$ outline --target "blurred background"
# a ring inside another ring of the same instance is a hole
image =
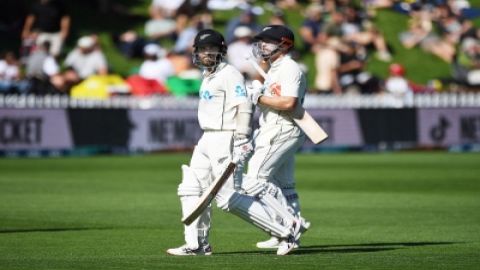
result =
[[[295,32],[295,49],[291,55],[302,67],[308,78],[309,91],[304,105],[330,134],[329,140],[320,146],[305,144],[304,151],[377,150],[427,148],[477,151],[480,138],[480,1],[448,0],[310,0],[251,1],[247,0],[133,0],[129,1],[97,0],[75,1],[49,0],[1,0],[0,6],[0,154],[4,156],[112,152],[125,153],[191,149],[201,134],[196,119],[197,96],[201,81],[201,73],[191,62],[191,44],[196,33],[203,28],[214,28],[223,33],[229,46],[228,60],[244,74],[248,82],[260,76],[242,57],[250,49],[252,38],[263,26],[270,24],[285,24]]]

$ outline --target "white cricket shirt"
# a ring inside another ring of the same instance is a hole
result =
[[[306,79],[304,74],[301,70],[299,66],[289,55],[285,55],[285,56],[275,61],[271,66],[267,74],[267,79],[264,83],[266,89],[264,95],[267,96],[273,96],[278,95],[282,96],[297,97],[299,101],[296,106],[302,106],[306,91]],[[260,126],[267,124],[293,124],[293,120],[288,116],[288,112],[284,111],[279,111],[267,106],[261,105],[260,103],[259,107],[261,111],[259,122]],[[276,90],[276,94],[272,93]]]
[[[235,118],[237,113],[237,106],[242,103],[247,102],[247,97],[244,79],[241,73],[232,66],[226,63],[221,63],[214,73],[206,75],[203,80],[200,88],[199,97],[198,118],[200,126],[204,130],[236,130],[236,122]]]

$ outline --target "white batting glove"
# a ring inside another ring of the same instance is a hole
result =
[[[251,85],[246,87],[247,93],[247,95],[250,101],[255,105],[257,105],[259,99],[263,94],[265,88],[263,84],[259,81],[257,80],[253,80],[255,81],[252,81]]]
[[[243,136],[234,139],[233,148],[233,160],[237,161],[237,164],[243,164],[250,158],[253,153],[253,145],[251,139],[245,136]]]

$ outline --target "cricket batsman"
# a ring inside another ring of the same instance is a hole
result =
[[[209,29],[199,31],[194,40],[193,62],[203,70],[203,79],[199,93],[198,118],[200,126],[204,132],[194,149],[189,166],[182,165],[182,179],[178,189],[182,209],[182,213],[184,217],[193,210],[202,194],[214,180],[222,174],[226,163],[233,159],[243,162],[250,156],[252,151],[251,134],[252,104],[248,102],[244,79],[240,72],[224,61],[227,50],[223,36],[217,31]],[[233,179],[231,176],[220,190],[215,198],[218,207],[232,213],[281,240],[285,244],[278,246],[277,255],[286,255],[294,248],[300,229],[300,222],[293,217],[285,219],[280,222],[275,219],[274,211],[268,208],[253,197],[238,193],[234,189]],[[208,239],[210,227],[210,217],[211,209],[209,205],[198,218],[189,225],[184,225],[184,234],[185,244],[177,248],[168,249],[167,253],[171,255],[185,256],[192,255],[212,255],[212,249]]]
[[[261,201],[268,204],[273,197],[285,205],[302,223],[302,232],[309,228],[310,223],[305,221],[300,215],[299,197],[295,189],[294,170],[294,154],[303,144],[305,140],[305,135],[292,119],[292,113],[302,105],[306,91],[306,79],[298,64],[288,54],[294,45],[294,33],[286,27],[281,25],[271,25],[265,27],[259,34],[254,37],[253,54],[256,58],[268,63],[270,67],[268,71],[263,85],[258,82],[247,88],[249,99],[260,109],[259,128],[256,132],[254,143],[255,147],[254,153],[248,163],[248,171],[243,184],[245,190],[249,195],[257,197]],[[269,240],[257,243],[257,248],[277,248],[283,240],[273,235]]]

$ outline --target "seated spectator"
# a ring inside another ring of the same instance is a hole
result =
[[[378,29],[374,28],[372,22],[367,18],[366,14],[364,14],[360,11],[350,6],[346,6],[343,11],[345,15],[342,25],[341,24],[343,37],[347,42],[354,42],[366,46],[372,44],[376,51],[375,55],[379,60],[387,62],[391,61],[392,57],[387,47],[385,39]]]
[[[13,52],[7,52],[4,57],[0,61],[0,93],[25,93],[27,86],[26,82],[21,79],[20,66],[18,60]]]
[[[239,26],[234,30],[235,39],[228,47],[227,58],[229,63],[238,69],[245,76],[247,80],[252,80],[256,79],[259,75],[246,58],[245,55],[252,55],[252,48],[251,41],[253,34],[250,28],[243,26]]]
[[[68,54],[65,61],[65,65],[69,70],[66,74],[69,80],[77,81],[77,82],[95,74],[100,75],[106,75],[108,72],[108,68],[106,59],[102,51],[98,46],[96,39],[92,36],[84,36],[78,40],[76,48]]]
[[[465,85],[470,86],[480,86],[480,42],[478,39],[470,38],[466,38],[462,43],[458,54],[452,66],[453,72],[453,78],[458,82]]]
[[[339,78],[340,84],[345,93],[370,94],[380,92],[380,80],[368,72],[365,68],[367,57],[365,49],[362,45],[355,43],[346,43],[345,46],[340,53],[340,65],[338,69],[339,73]]]
[[[132,95],[139,96],[147,96],[155,94],[167,94],[166,82],[168,78],[174,74],[174,68],[172,63],[166,56],[166,52],[158,45],[154,44],[150,44],[144,47],[144,61],[139,70],[139,74],[131,76],[126,80],[130,87]]]
[[[49,42],[45,42],[42,44],[38,45],[28,58],[26,65],[26,73],[29,83],[29,92],[35,94],[40,95],[52,93],[56,93],[65,91],[63,82],[60,72],[60,68],[55,58],[50,53],[49,46],[50,46]]]
[[[145,59],[141,66],[139,70],[139,75],[144,78],[149,79],[155,80],[164,85],[169,76],[175,75],[175,71],[172,63],[167,56],[167,52],[162,48],[158,45],[154,44],[150,44],[144,47],[144,55]]]
[[[432,13],[429,10],[418,5],[414,5],[410,13],[411,17],[409,21],[409,28],[407,31],[400,33],[400,40],[403,46],[407,48],[412,48],[418,45],[426,52],[434,54],[446,62],[450,63],[455,55],[455,45],[447,41],[441,36],[434,32]]]
[[[245,10],[237,17],[235,17],[229,20],[226,27],[225,34],[225,39],[227,44],[229,44],[235,39],[234,34],[235,29],[240,26],[245,26],[249,28],[250,28],[253,33],[259,33],[262,27],[261,25],[257,23],[257,16],[255,13],[255,9],[253,8],[249,8]]]
[[[143,48],[148,42],[148,40],[142,37],[136,32],[133,30],[129,30],[119,35],[112,35],[113,42],[118,49],[122,54],[128,58],[135,58],[142,57],[143,53]]]
[[[65,40],[69,33],[70,27],[70,16],[67,12],[65,4],[62,0],[38,0],[33,5],[29,14],[26,19],[22,33],[22,39],[25,42],[31,42],[32,39],[36,40],[38,45],[46,41],[50,42],[50,53],[54,56],[58,56],[61,51]]]
[[[145,25],[144,30],[146,37],[150,40],[158,40],[164,38],[170,38],[174,36],[177,30],[177,26],[175,21],[173,18],[169,18],[166,14],[165,10],[161,8],[157,8],[152,10],[150,14],[151,16],[150,20],[147,21]]]

